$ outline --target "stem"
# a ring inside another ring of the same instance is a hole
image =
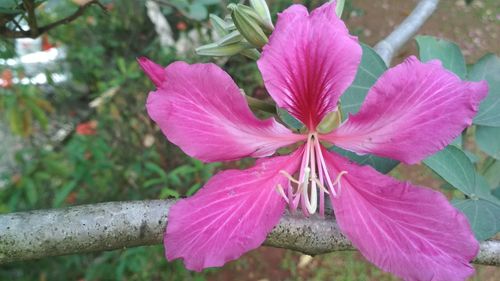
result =
[[[403,46],[407,42],[408,42],[432,14],[437,7],[439,0],[421,0],[411,13],[392,33],[375,45],[374,49],[381,57],[388,66],[389,66],[392,59]]]
[[[146,245],[161,244],[163,240],[163,235],[168,219],[169,208],[174,204],[174,200],[154,200],[150,201],[114,202],[77,206],[59,209],[32,211],[0,215],[0,264],[17,261],[53,256],[119,249]],[[353,250],[351,243],[341,232],[333,217],[322,219],[315,214],[308,219],[297,216],[286,214],[268,236],[265,245],[290,249],[313,255],[343,250]],[[481,249],[474,263],[500,266],[500,241],[483,241],[481,245]]]

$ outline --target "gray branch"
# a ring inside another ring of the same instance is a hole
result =
[[[0,264],[17,261],[53,256],[118,249],[147,245],[161,244],[167,220],[169,207],[175,202],[171,200],[164,201],[155,200],[151,201],[114,202],[57,209],[15,213],[0,215]],[[345,236],[343,236],[333,218],[322,219],[315,217],[304,219],[301,215],[295,216],[287,214],[268,236],[265,245],[296,250],[311,255],[343,250],[353,250],[352,246]],[[486,241],[481,244],[481,250],[474,262],[479,264],[500,265],[500,241]]]
[[[439,0],[421,0],[408,17],[390,34],[385,38],[376,44],[374,48],[388,66],[389,66],[392,59],[403,46],[407,42],[413,37],[420,28],[432,14],[437,7]]]

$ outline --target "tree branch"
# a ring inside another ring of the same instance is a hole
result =
[[[25,31],[21,30],[20,31],[10,30],[4,27],[0,27],[0,34],[6,38],[23,38],[27,37],[32,38],[36,38],[42,34],[60,25],[69,23],[73,21],[82,15],[88,7],[92,5],[97,5],[106,12],[106,8],[97,0],[92,0],[81,6],[72,14],[66,17],[59,20],[46,25],[42,27],[38,27],[37,22],[36,16],[34,10],[36,8],[35,3],[31,0],[24,0],[25,5],[24,6],[27,11],[28,15],[28,22],[30,29]]]
[[[176,201],[170,200],[153,200],[151,201],[114,202],[49,210],[43,210],[0,215],[0,264],[11,262],[51,256],[119,249],[138,246],[158,244],[162,243],[169,207]],[[287,214],[268,236],[265,245],[290,249],[313,255],[342,250],[353,250],[349,241],[341,233],[333,218],[322,219],[317,217],[306,219],[300,215],[296,216]],[[481,243],[481,250],[474,262],[479,264],[500,265],[500,241],[487,241]]]
[[[385,38],[376,44],[374,48],[388,66],[389,66],[392,59],[403,46],[407,42],[411,39],[426,21],[430,17],[437,7],[439,0],[421,0],[408,17],[390,34]]]
[[[151,0],[147,0],[145,4],[147,10],[147,14],[151,21],[155,27],[155,30],[160,40],[160,47],[166,48],[171,46],[175,44],[175,41],[173,37],[173,33],[171,28],[167,20],[161,11],[160,7],[155,1]]]

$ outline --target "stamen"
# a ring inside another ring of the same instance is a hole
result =
[[[279,173],[286,178],[288,187],[286,192],[281,183],[276,186],[277,192],[283,197],[289,206],[291,212],[294,212],[300,203],[303,214],[307,217],[315,213],[319,206],[319,210],[320,216],[324,217],[325,207],[325,194],[336,197],[341,193],[341,179],[343,175],[347,174],[347,171],[341,171],[332,182],[332,178],[329,173],[327,165],[322,153],[322,148],[316,133],[312,133],[308,135],[303,154],[299,172],[298,179],[293,176],[286,170],[280,170]]]
[[[340,195],[341,189],[341,184],[340,180],[343,175],[349,173],[346,171],[341,171],[337,176],[334,182],[334,184],[337,184],[338,186],[338,192]]]
[[[316,184],[320,187],[320,191],[321,190],[325,193],[329,194],[328,190],[326,188],[320,181],[318,178],[315,177],[311,179],[316,182]]]
[[[321,164],[320,165],[322,169],[328,185],[330,189],[332,196],[337,197],[337,194],[334,189],[334,185],[331,181],[328,171],[326,167],[326,162],[325,164],[324,158],[322,154],[320,145],[318,140],[316,138],[314,144],[318,153],[319,159]]]
[[[285,193],[285,192],[281,184],[278,184],[276,187],[276,189],[280,195],[284,198],[287,204],[289,204],[289,200]]]
[[[284,170],[280,170],[279,173],[286,177],[287,179],[288,177],[288,180],[297,184],[300,184],[300,182],[291,176],[288,172]]]

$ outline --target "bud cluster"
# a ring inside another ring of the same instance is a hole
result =
[[[274,29],[269,10],[265,0],[250,0],[250,6],[232,3],[227,6],[231,13],[223,19],[213,14],[210,15],[210,22],[216,35],[219,39],[212,43],[198,47],[196,50],[197,54],[208,56],[231,56],[240,54],[252,59],[256,60],[261,56],[259,51],[268,41],[268,37]]]

